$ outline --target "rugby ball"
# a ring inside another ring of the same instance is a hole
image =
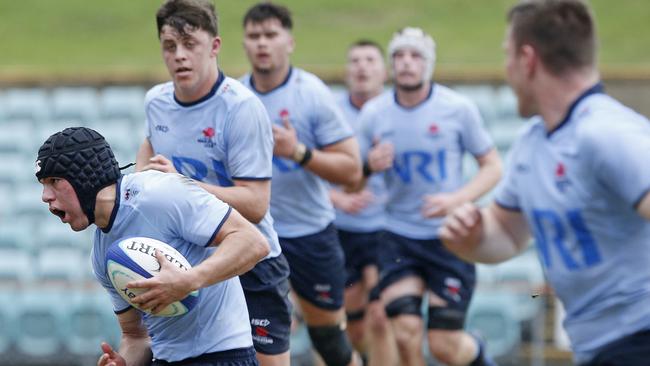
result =
[[[127,288],[126,284],[132,281],[150,278],[156,275],[161,268],[155,255],[155,249],[160,250],[168,261],[182,269],[187,270],[192,268],[187,259],[171,246],[161,241],[145,237],[131,237],[117,241],[109,246],[106,256],[106,263],[107,273],[113,286],[124,300],[136,308],[150,314],[150,310],[142,310],[135,304],[131,302],[132,298],[147,291],[147,289]],[[185,299],[172,303],[156,314],[151,314],[157,316],[170,317],[182,315],[190,311],[197,304],[199,291],[193,291]]]

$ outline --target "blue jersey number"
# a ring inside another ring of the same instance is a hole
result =
[[[443,181],[447,178],[446,167],[446,153],[444,148],[432,154],[430,151],[407,151],[397,156],[393,164],[393,171],[399,176],[403,182],[407,184],[411,183],[413,176],[419,176],[424,180],[431,183],[438,181]],[[437,166],[437,172],[435,168],[431,168]],[[438,176],[433,176],[436,172]]]
[[[535,228],[535,237],[541,252],[542,258],[547,268],[552,268],[552,262],[550,253],[551,247],[555,247],[563,263],[569,270],[574,271],[584,268],[589,267],[601,262],[601,255],[594,239],[587,227],[579,210],[569,210],[565,214],[567,226],[563,221],[561,216],[556,212],[549,210],[535,210],[533,212],[533,220]],[[573,242],[577,243],[577,248],[569,248],[567,238],[570,231],[576,239]]]
[[[172,161],[175,168],[179,173],[198,181],[202,181],[208,176],[208,168],[203,162],[192,158],[172,156]],[[216,175],[220,186],[225,187],[233,186],[233,182],[228,178],[224,164],[220,161],[212,159],[212,163],[215,174]]]

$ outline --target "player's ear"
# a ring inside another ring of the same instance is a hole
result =
[[[218,36],[217,36],[212,39],[211,50],[211,54],[216,57],[218,54],[220,50],[221,46],[221,38]]]
[[[531,45],[525,44],[522,45],[519,53],[519,57],[525,69],[528,76],[532,76],[535,72],[539,62],[539,55]]]

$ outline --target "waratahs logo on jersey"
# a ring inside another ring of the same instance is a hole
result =
[[[557,166],[556,166],[554,174],[555,182],[557,187],[560,192],[565,192],[566,189],[571,183],[567,176],[567,172],[566,167],[562,162],[558,162]]]
[[[139,191],[134,189],[129,188],[125,191],[124,198],[127,201],[133,198],[137,195],[138,195]]]
[[[216,145],[215,144],[213,139],[215,135],[215,131],[213,127],[208,127],[202,130],[202,135],[198,140],[197,138],[197,142],[201,143],[207,148],[212,148]]]
[[[282,123],[283,124],[286,122],[290,122],[290,115],[288,109],[284,108],[280,110],[279,114],[280,120]]]
[[[428,136],[434,138],[436,138],[440,137],[440,129],[439,125],[435,123],[431,123],[428,128]]]

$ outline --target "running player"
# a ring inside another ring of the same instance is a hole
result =
[[[357,142],[352,131],[345,122],[328,88],[314,75],[290,65],[290,55],[295,45],[291,35],[292,21],[288,9],[277,4],[261,3],[250,8],[244,17],[244,47],[252,68],[252,74],[242,77],[242,82],[261,99],[273,123],[274,148],[271,210],[282,248],[291,266],[290,282],[299,302],[313,345],[328,365],[345,365],[353,363],[353,351],[345,331],[345,315],[343,307],[343,296],[345,281],[344,256],[333,224],[334,210],[328,196],[328,182],[345,185],[357,184],[361,177],[361,167]]]
[[[647,167],[647,157],[650,150],[650,124],[648,120],[604,93],[596,63],[597,40],[592,16],[587,4],[577,0],[524,1],[511,9],[508,16],[509,24],[504,44],[507,78],[517,96],[520,115],[534,118],[513,146],[507,172],[495,196],[495,203],[481,210],[470,204],[458,208],[447,219],[440,233],[447,247],[469,261],[495,263],[511,258],[525,248],[532,233],[549,281],[567,311],[564,326],[570,339],[576,363],[580,365],[647,365],[650,358],[650,249],[650,171]]]
[[[466,98],[439,84],[431,82],[435,58],[435,46],[431,37],[418,28],[407,27],[395,34],[389,44],[388,54],[392,67],[395,88],[368,102],[359,117],[363,126],[364,146],[373,146],[368,153],[366,172],[383,172],[388,192],[386,207],[386,234],[379,252],[381,297],[393,326],[402,365],[424,365],[422,352],[423,326],[421,311],[423,296],[428,296],[428,342],[432,355],[441,362],[450,365],[489,365],[481,341],[463,330],[465,315],[475,284],[475,266],[460,259],[445,249],[438,237],[437,231],[444,215],[463,203],[475,200],[492,188],[500,177],[501,161],[484,127],[476,106]],[[463,183],[462,162],[465,151],[476,159],[479,166],[477,174],[467,183]]]
[[[330,197],[336,210],[335,224],[339,233],[339,238],[345,254],[347,277],[344,298],[348,322],[347,332],[356,350],[367,355],[370,365],[397,365],[397,352],[392,333],[381,302],[379,301],[377,255],[378,246],[381,242],[381,232],[384,227],[384,212],[385,191],[382,176],[376,175],[370,178],[367,189],[357,192],[346,192],[338,186],[330,190]],[[357,134],[362,130],[357,118],[363,105],[372,98],[382,93],[387,75],[381,46],[373,41],[359,40],[350,46],[347,53],[346,76],[347,91],[338,96],[338,103],[346,118]]]
[[[260,100],[239,82],[224,75],[218,68],[216,60],[222,42],[218,35],[217,20],[213,6],[208,1],[170,0],[163,4],[156,15],[163,58],[173,81],[153,87],[146,96],[146,137],[137,155],[137,170],[153,169],[165,172],[178,172],[197,181],[199,185],[236,209],[262,232],[271,246],[271,251],[264,260],[240,278],[246,297],[257,355],[262,366],[288,366],[290,361],[289,348],[291,305],[289,300],[288,263],[282,253],[269,211],[272,164],[273,138],[269,119]]]
[[[92,253],[92,262],[96,277],[109,293],[122,330],[120,349],[116,352],[107,343],[102,343],[103,354],[98,362],[98,366],[155,365],[257,365],[243,292],[237,276],[251,268],[269,252],[269,246],[258,230],[238,213],[196,185],[193,181],[176,174],[164,174],[154,171],[122,175],[109,145],[100,134],[90,129],[79,127],[56,132],[40,147],[36,164],[36,177],[43,186],[42,200],[48,204],[50,211],[75,231],[84,230],[93,223],[97,226]],[[107,275],[105,254],[109,245],[120,239],[133,236],[149,237],[168,243],[185,256],[194,268],[186,272],[168,263],[161,252],[155,254],[161,265],[160,274],[127,286],[150,289],[131,300],[145,309],[150,309],[154,314],[171,303],[185,298],[190,292],[200,289],[197,307],[182,316],[169,318],[146,314],[127,303],[112,285]]]

